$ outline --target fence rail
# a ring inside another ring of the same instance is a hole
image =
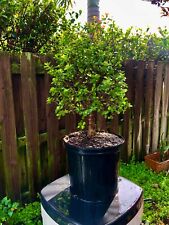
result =
[[[26,53],[19,57],[10,56],[4,53],[0,55],[0,196],[7,195],[14,199],[34,198],[42,186],[62,175],[66,172],[66,154],[62,146],[62,137],[66,134],[76,129],[76,116],[70,115],[60,120],[57,119],[54,114],[54,105],[49,105],[45,103],[48,95],[50,84],[50,78],[47,73],[43,70],[42,61],[44,61],[44,57],[36,57],[29,53]],[[133,153],[137,160],[142,160],[146,154],[157,149],[161,135],[164,137],[169,137],[169,111],[168,107],[169,97],[169,63],[158,62],[150,61],[146,62],[142,61],[127,61],[124,66],[128,88],[127,96],[133,107],[129,109],[123,115],[115,115],[113,120],[107,121],[99,115],[97,115],[97,124],[99,129],[120,134],[124,137],[126,141],[123,147],[121,156],[123,160],[127,162],[131,157]]]

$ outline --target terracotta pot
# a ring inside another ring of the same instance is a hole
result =
[[[157,172],[168,170],[169,170],[169,160],[168,160],[161,162],[160,161],[160,153],[158,152],[156,152],[145,156],[145,162],[148,167]]]

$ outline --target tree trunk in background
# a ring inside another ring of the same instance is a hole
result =
[[[93,17],[96,17],[99,21],[100,17],[99,4],[99,0],[88,0],[87,16],[87,21],[90,22],[93,20]]]
[[[99,0],[87,0],[87,20],[88,22],[92,22],[94,20],[99,20],[100,18],[99,4]],[[88,119],[88,135],[89,137],[94,136],[96,132],[96,128],[95,119],[93,114],[91,114]],[[93,18],[96,17],[95,19]]]

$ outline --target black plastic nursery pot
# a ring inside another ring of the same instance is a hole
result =
[[[118,165],[120,157],[120,146],[124,143],[124,139],[120,136],[116,135],[122,140],[120,144],[115,145],[106,147],[98,148],[84,148],[78,147],[69,143],[69,136],[64,137],[64,143],[68,156],[68,165],[70,180],[70,191],[73,196],[78,198],[84,201],[95,202],[107,202],[107,201],[111,202],[115,196],[117,191],[118,177]]]

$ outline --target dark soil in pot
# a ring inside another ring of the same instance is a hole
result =
[[[64,138],[64,142],[68,155],[68,160],[70,180],[70,190],[72,195],[81,199],[84,201],[101,202],[112,201],[115,195],[117,190],[118,172],[118,166],[120,155],[120,146],[124,143],[124,139],[120,136],[103,132],[99,132],[94,136],[90,138],[88,137],[86,132],[76,132],[69,135]]]
[[[104,132],[97,132],[95,136],[89,137],[87,136],[87,132],[75,132],[69,135],[64,138],[64,141],[71,145],[81,148],[91,148],[91,150],[97,149],[98,148],[102,148],[103,151],[105,149],[103,148],[111,147],[123,144],[124,142],[124,141],[121,137],[117,135]]]

